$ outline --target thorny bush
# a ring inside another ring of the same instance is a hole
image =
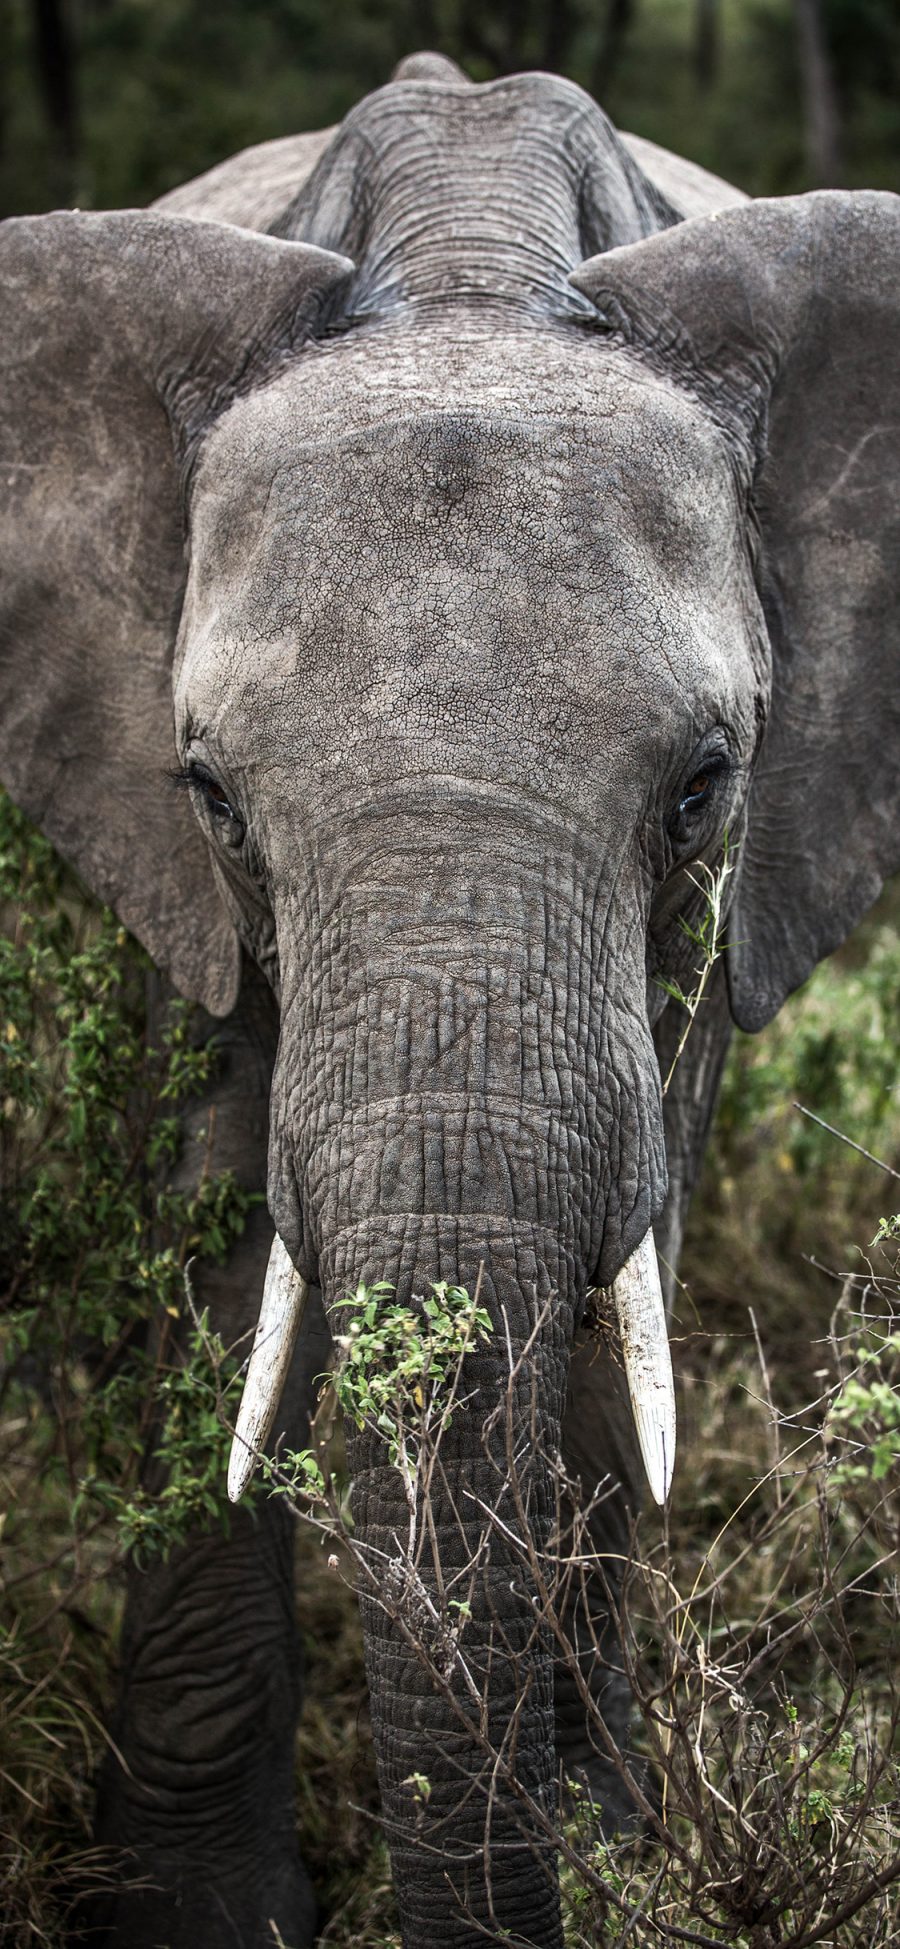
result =
[[[694,1943],[701,1949],[804,1949],[893,1944],[900,1924],[900,1687],[896,1548],[900,1525],[900,1457],[896,1390],[900,1280],[895,1266],[848,1279],[833,1318],[827,1352],[830,1380],[801,1413],[780,1414],[746,1357],[717,1377],[736,1393],[759,1455],[712,1541],[647,1520],[635,1527],[625,1565],[596,1555],[590,1521],[609,1488],[601,1484],[587,1501],[556,1455],[546,1457],[557,1487],[557,1524],[548,1550],[530,1540],[521,1458],[538,1436],[537,1402],[525,1431],[520,1406],[529,1350],[510,1366],[505,1397],[486,1428],[485,1452],[496,1458],[496,1426],[503,1421],[505,1454],[478,1554],[482,1569],[494,1534],[514,1539],[537,1599],[533,1640],[524,1654],[503,1643],[502,1620],[494,1619],[495,1649],[522,1661],[523,1693],[529,1652],[543,1639],[568,1663],[581,1693],[595,1751],[613,1762],[630,1785],[639,1821],[631,1836],[602,1836],[602,1809],[581,1781],[562,1780],[555,1815],[526,1798],[508,1756],[488,1743],[476,1668],[466,1660],[465,1624],[470,1604],[457,1596],[477,1567],[440,1566],[426,1521],[415,1523],[390,1564],[372,1559],[347,1525],[342,1483],[328,1465],[322,1440],[301,1459],[315,1464],[304,1481],[295,1455],[268,1466],[271,1479],[291,1495],[300,1518],[318,1528],[357,1584],[380,1602],[447,1698],[483,1762],[478,1786],[487,1807],[502,1780],[560,1853],[568,1945]],[[615,1749],[585,1674],[584,1642],[604,1666],[611,1657],[598,1602],[617,1588],[620,1654],[637,1706],[636,1751]],[[441,1437],[465,1382],[464,1345],[439,1407],[397,1375],[397,1414],[415,1454],[420,1495],[440,1467]],[[325,1391],[326,1425],[334,1395],[386,1445],[403,1473],[404,1447],[384,1422],[384,1389],[371,1393],[349,1342]],[[427,1771],[407,1781],[423,1846],[441,1846],[429,1823]],[[384,1308],[388,1343],[396,1309],[383,1289],[356,1295],[374,1338]],[[456,1319],[473,1315],[472,1301],[454,1293]]]

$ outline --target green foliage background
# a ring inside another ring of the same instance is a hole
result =
[[[194,1257],[220,1261],[242,1229],[250,1199],[229,1176],[201,1171],[189,1194],[174,1193],[166,1179],[180,1143],[179,1108],[209,1079],[215,1056],[193,1037],[189,1007],[173,1002],[152,1040],[146,1010],[147,959],[112,914],[88,900],[45,842],[0,793],[0,1940],[30,1942],[63,1923],[74,1847],[81,1881],[97,1866],[86,1846],[94,1769],[102,1743],[101,1716],[111,1705],[112,1646],[121,1610],[123,1557],[131,1550],[138,1564],[167,1553],[199,1525],[227,1521],[223,1490],[229,1440],[217,1409],[234,1365],[189,1316],[175,1335],[187,1307],[185,1272]]]
[[[74,202],[83,207],[124,207],[144,203],[247,144],[336,122],[363,93],[384,83],[402,55],[428,45],[455,57],[477,81],[519,68],[548,67],[564,72],[596,94],[617,124],[673,148],[759,195],[809,188],[814,178],[807,158],[802,68],[793,0],[684,0],[480,0],[266,0],[67,0],[45,0],[59,40],[42,55],[35,0],[4,0],[0,10],[0,215]],[[893,0],[819,0],[840,125],[840,181],[900,189],[900,14]],[[711,37],[701,43],[702,20],[712,23]]]

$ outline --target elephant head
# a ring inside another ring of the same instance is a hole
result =
[[[526,1517],[539,1544],[547,1536],[568,1351],[587,1288],[617,1283],[658,1493],[672,1468],[668,1382],[649,1234],[667,1195],[660,1078],[650,1030],[680,959],[696,861],[717,867],[727,832],[739,859],[728,971],[736,1019],[757,1028],[848,930],[898,863],[898,200],[827,193],[680,223],[585,96],[546,76],[472,87],[436,68],[385,88],[351,115],[271,237],[161,214],[61,215],[4,226],[1,773],[11,790],[186,992],[222,1014],[234,1002],[241,945],[266,969],[281,1004],[281,1037],[272,1093],[269,1200],[279,1237],[242,1431],[264,1433],[304,1281],[319,1280],[334,1321],[358,1281],[390,1280],[405,1300],[441,1278],[481,1288],[497,1331],[472,1357],[431,1500],[435,1558],[420,1574],[478,1560],[464,1662],[483,1688],[482,1739],[502,1753],[515,1726],[515,1788],[488,1774],[464,1710],[462,1668],[437,1690],[374,1595],[364,1611],[374,1728],[406,1940],[415,1945],[497,1936],[552,1949],[562,1941],[547,1818],[553,1787],[550,1650],[536,1639],[515,1511],[502,1503],[505,1462],[484,1426],[520,1353],[532,1419]],[[404,1519],[403,1490],[381,1443],[364,1431],[350,1441],[358,1538],[389,1579]],[[422,1849],[405,1783],[417,1768],[430,1776],[429,1847]],[[503,1522],[484,1543],[482,1510],[500,1499]],[[167,781],[176,754],[187,792]]]

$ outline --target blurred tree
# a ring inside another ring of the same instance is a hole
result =
[[[842,181],[840,117],[830,54],[826,38],[821,0],[793,0],[797,28],[805,119],[807,156],[810,176],[820,186],[834,186]]]
[[[437,21],[437,11],[433,0],[412,0],[410,12],[414,39],[423,47],[429,47],[439,38],[439,29]]]
[[[57,200],[64,204],[71,200],[78,138],[75,74],[72,41],[63,0],[31,0],[34,58],[39,89],[47,121],[52,162],[52,173],[56,180]]]
[[[483,64],[489,73],[498,75],[533,66],[563,72],[570,70],[577,36],[593,11],[583,0],[557,0],[552,7],[542,0],[507,0],[504,4],[484,5],[481,0],[464,0],[454,9],[445,8],[443,18],[448,30],[443,39],[461,62]]]
[[[694,36],[694,57],[698,85],[707,90],[715,81],[718,68],[720,45],[720,19],[719,0],[696,0]]]
[[[606,17],[600,37],[593,68],[593,90],[598,99],[603,100],[618,68],[628,31],[632,23],[635,9],[634,0],[607,0]]]
[[[565,66],[571,50],[571,43],[578,26],[578,10],[571,0],[557,0],[557,4],[546,11],[542,66],[549,71],[555,71]]]
[[[43,208],[70,198],[85,207],[139,205],[250,143],[335,122],[365,93],[385,82],[401,55],[430,44],[456,58],[478,82],[520,68],[546,67],[567,74],[594,93],[618,124],[679,151],[760,195],[800,190],[822,179],[900,188],[900,7],[895,0],[218,0],[214,9],[202,0],[0,0],[0,213]],[[819,62],[801,54],[801,21]]]

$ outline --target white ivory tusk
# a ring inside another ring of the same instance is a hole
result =
[[[659,1505],[666,1502],[674,1467],[676,1424],[674,1388],[666,1318],[653,1233],[650,1229],[616,1277],[611,1289],[619,1326],[626,1375],[640,1448],[652,1495]]]
[[[227,1493],[232,1503],[239,1501],[256,1467],[256,1452],[263,1447],[271,1431],[301,1323],[309,1291],[308,1283],[296,1272],[283,1243],[276,1232],[269,1258],[259,1318],[249,1361],[228,1468]]]

